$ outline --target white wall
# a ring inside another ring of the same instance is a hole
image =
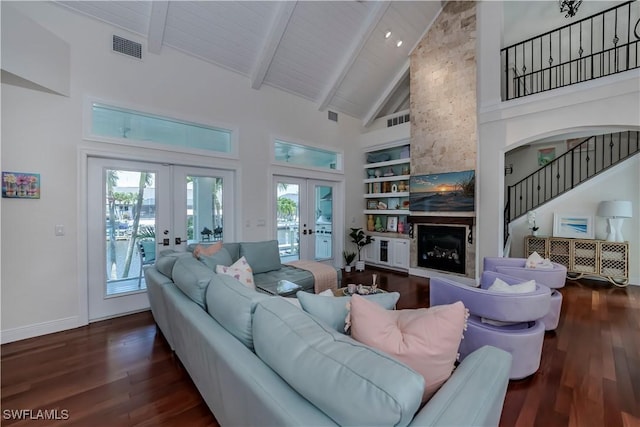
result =
[[[640,129],[640,70],[631,71],[503,103],[498,102],[500,87],[499,61],[491,61],[486,58],[495,58],[501,44],[501,23],[502,17],[501,2],[480,2],[478,6],[478,93],[479,119],[478,222],[478,258],[501,255],[503,238],[504,176],[504,152],[524,144],[555,136],[562,140],[562,135],[600,127],[604,129],[614,126],[621,126],[635,130]],[[636,214],[624,227],[631,227],[627,237],[632,248],[631,275],[637,285],[640,274],[638,259],[640,214]],[[638,200],[638,173],[632,169],[620,179],[631,183],[619,197],[629,200]],[[593,196],[599,200],[609,200],[610,191],[602,189],[600,193],[594,192]],[[569,209],[571,202],[565,200]],[[564,210],[565,206],[556,206]]]
[[[351,174],[361,177],[361,153],[358,141],[361,122],[341,114],[338,123],[327,120],[327,113],[318,111],[317,105],[267,86],[253,90],[248,79],[166,47],[157,55],[146,52],[143,62],[110,51],[110,40],[113,33],[142,42],[139,37],[71,12],[50,2],[21,2],[12,4],[15,8],[70,45],[71,95],[67,97],[2,83],[2,170],[41,173],[42,197],[38,200],[2,200],[2,216],[1,317],[3,342],[78,326],[86,322],[86,302],[81,290],[86,287],[84,273],[86,260],[82,250],[86,237],[81,218],[79,147],[105,148],[108,144],[82,141],[83,103],[85,96],[93,96],[199,122],[227,123],[239,131],[239,162],[224,161],[232,166],[239,165],[239,178],[237,223],[242,225],[235,238],[245,240],[262,240],[275,235],[270,223],[272,202],[270,152],[271,137],[276,136],[338,150],[344,150],[346,178]],[[54,237],[55,224],[64,224],[66,236]],[[354,198],[354,191],[347,189],[347,200]],[[262,219],[266,220],[267,227],[255,226]],[[357,188],[358,201],[362,198],[361,188]]]

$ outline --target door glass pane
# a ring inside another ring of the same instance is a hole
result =
[[[316,185],[314,193],[315,213],[315,238],[316,242],[315,255],[316,260],[332,258],[332,239],[333,217],[332,192],[332,187],[328,186]]]
[[[104,179],[106,187],[105,212],[106,258],[106,287],[105,296],[113,296],[119,294],[138,291],[146,288],[143,275],[143,266],[154,262],[156,250],[155,233],[155,173],[140,171],[106,169]]]
[[[219,177],[195,176],[187,176],[186,180],[187,192],[187,239],[189,243],[202,242],[209,242],[222,240],[223,236],[223,179]]]
[[[293,184],[280,181],[277,184],[277,239],[279,244],[280,256],[283,263],[299,259],[299,244],[300,240],[299,231],[300,212],[299,207],[299,196],[300,188],[298,184]]]

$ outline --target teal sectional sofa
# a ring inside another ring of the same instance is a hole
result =
[[[483,347],[467,357],[455,370],[451,377],[424,406],[420,405],[424,383],[423,377],[402,363],[343,334],[279,296],[272,296],[249,289],[230,276],[214,274],[209,267],[192,257],[172,254],[159,257],[157,264],[144,270],[152,312],[158,326],[186,369],[207,405],[222,426],[333,426],[337,425],[432,426],[497,426],[500,418],[511,364],[511,354],[492,347]]]

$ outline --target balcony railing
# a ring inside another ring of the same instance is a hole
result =
[[[578,21],[502,49],[501,58],[504,71],[503,80],[502,97],[505,101],[610,75],[640,67],[639,53],[640,31],[640,6],[636,0],[624,3]]]

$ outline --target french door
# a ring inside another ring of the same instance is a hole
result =
[[[335,204],[333,196],[336,192],[336,183],[329,181],[276,176],[274,180],[276,198],[275,202],[277,239],[279,244],[281,258],[283,262],[301,259],[331,262],[334,260],[336,243],[333,236]]]
[[[224,235],[231,238],[234,228],[232,215],[224,213],[231,210],[233,203],[233,172],[227,171],[152,163],[90,157],[88,165],[88,274],[89,320],[93,321],[145,309],[149,306],[144,275],[145,266],[154,263],[158,252],[168,249],[184,251],[189,243],[220,241]]]

